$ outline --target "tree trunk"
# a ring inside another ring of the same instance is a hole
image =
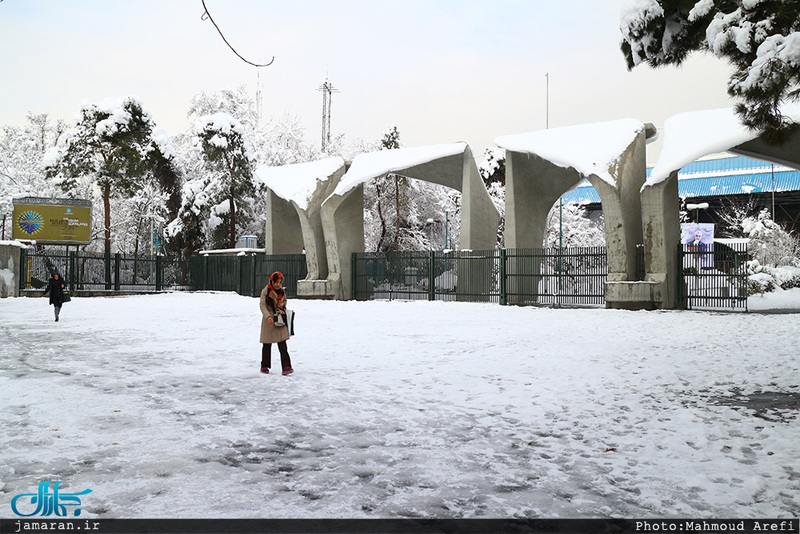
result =
[[[378,183],[380,179],[374,181],[375,186],[377,195],[377,209],[379,218],[381,225],[381,234],[376,247],[376,252],[382,251],[383,243],[387,232],[386,223],[385,219],[382,212],[381,202],[382,198],[381,195],[381,191],[379,183]]]
[[[236,208],[234,198],[234,190],[233,185],[231,188],[229,201],[230,219],[230,241],[229,248],[234,248],[236,244]]]
[[[111,234],[110,227],[110,223],[111,219],[110,214],[110,200],[111,184],[109,179],[103,186],[104,222],[104,242],[105,258],[104,262],[105,278],[105,289],[110,290],[112,286],[111,265],[110,261],[111,255],[111,249],[110,238]]]
[[[399,244],[400,222],[400,210],[399,187],[399,176],[395,175],[394,177],[395,181],[396,205],[396,225],[394,249],[397,251],[399,250]]]
[[[102,190],[104,210],[104,249],[106,256],[109,256],[111,252],[111,246],[110,241],[111,235],[110,224],[111,226],[110,203],[110,197],[111,185],[109,181],[102,186]]]

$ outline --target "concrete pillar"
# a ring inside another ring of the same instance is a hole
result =
[[[337,300],[349,300],[352,295],[352,263],[351,258],[353,253],[361,253],[365,252],[364,235],[364,220],[363,215],[364,197],[362,184],[349,191],[346,196],[332,195],[322,204],[321,217],[325,238],[325,246],[328,263],[328,276],[326,281],[319,281],[317,290]]]
[[[265,254],[299,254],[303,252],[304,242],[301,224],[296,210],[292,203],[277,196],[273,191],[268,189],[266,201],[267,205],[267,216],[265,226]]]
[[[19,287],[22,274],[21,255],[21,248],[16,244],[6,244],[0,244],[0,298],[15,297],[19,297]]]
[[[679,274],[678,255],[678,246],[680,242],[680,206],[678,194],[678,170],[672,172],[667,180],[654,184],[644,186],[641,193],[642,203],[642,219],[645,253],[646,286],[654,308],[673,309],[677,304]]]
[[[505,241],[507,249],[542,249],[549,211],[562,195],[578,183],[582,177],[574,168],[564,168],[534,154],[506,150],[506,186]],[[515,255],[512,251],[508,256],[507,265],[508,283],[507,281],[508,304],[523,304],[536,303],[528,297],[539,293],[540,275],[540,264]]]

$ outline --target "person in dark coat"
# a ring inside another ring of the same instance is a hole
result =
[[[49,303],[54,306],[55,320],[58,323],[60,313],[64,300],[65,283],[58,273],[56,271],[48,281],[44,294],[44,296],[50,295],[49,299]]]
[[[277,343],[281,358],[282,374],[287,375],[293,373],[291,361],[286,342],[290,336],[289,330],[286,324],[286,296],[283,286],[284,276],[279,272],[275,272],[270,277],[268,285],[263,288],[260,295],[260,308],[262,315],[260,338],[262,345],[261,372],[268,375],[271,364],[271,349],[272,343]],[[283,326],[276,326],[276,321],[283,324]]]

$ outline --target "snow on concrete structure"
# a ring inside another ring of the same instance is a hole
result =
[[[495,143],[506,150],[506,206],[505,239],[508,248],[541,248],[549,211],[561,195],[575,187],[585,178],[592,184],[602,199],[605,220],[608,261],[608,282],[636,280],[636,245],[642,242],[641,212],[639,191],[645,179],[645,146],[647,139],[655,137],[656,129],[633,118],[552,129],[516,135],[498,137]],[[524,288],[511,288],[508,294],[536,294]],[[518,278],[518,283],[537,284],[536,277]],[[606,302],[613,307],[616,295],[607,293]]]
[[[718,109],[681,113],[665,120],[663,146],[656,164],[643,186],[641,192],[643,234],[645,249],[646,284],[638,289],[649,291],[647,297],[655,308],[673,308],[677,306],[678,259],[677,253],[680,237],[678,183],[678,171],[683,167],[702,157],[719,152],[728,152],[800,169],[800,132],[794,132],[781,144],[767,143],[759,132],[749,129],[741,123],[733,108]],[[791,121],[800,124],[800,105],[782,106],[781,112]]]
[[[15,297],[19,296],[20,281],[22,274],[21,255],[21,251],[28,246],[18,241],[6,240],[8,241],[0,241],[0,298]]]
[[[500,217],[482,181],[469,146],[464,142],[380,151],[357,156],[333,192],[322,204],[322,221],[324,229],[328,263],[328,276],[324,286],[326,294],[338,299],[349,299],[351,294],[351,253],[364,252],[363,187],[365,183],[391,173],[450,187],[462,192],[462,216],[460,244],[462,249],[483,250],[494,248]],[[465,274],[461,283],[469,283],[470,276]]]
[[[265,231],[265,254],[284,254],[305,253],[308,274],[306,280],[298,281],[298,296],[314,296],[319,281],[328,278],[328,261],[326,253],[325,238],[321,216],[321,205],[330,196],[344,174],[346,167],[344,160],[338,156],[316,161],[277,167],[261,166],[256,171],[257,178],[267,186],[267,217]]]

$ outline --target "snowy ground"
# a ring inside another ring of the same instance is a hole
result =
[[[298,318],[297,335],[289,342],[296,374],[288,377],[259,374],[258,301],[224,292],[73,299],[56,324],[45,299],[0,299],[0,517],[13,517],[9,503],[15,495],[33,492],[42,480],[63,480],[61,492],[94,491],[82,497],[83,517],[146,518],[263,517],[438,517],[794,517],[800,509],[800,442],[798,432],[800,314],[657,312],[523,308],[461,303],[291,301]]]

